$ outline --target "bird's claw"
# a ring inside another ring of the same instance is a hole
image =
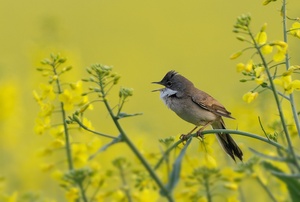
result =
[[[204,135],[202,133],[203,129],[202,131],[202,128],[196,132],[197,137],[201,139],[204,139]]]
[[[182,141],[183,144],[185,144],[185,143],[188,139],[188,135],[184,134],[180,134],[182,135],[178,138]]]

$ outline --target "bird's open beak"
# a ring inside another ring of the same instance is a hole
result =
[[[160,91],[164,89],[165,88],[159,88],[161,89],[157,89],[150,91],[153,92]],[[162,85],[162,83],[160,82],[152,82],[152,84],[157,84]]]

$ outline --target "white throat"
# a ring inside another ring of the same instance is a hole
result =
[[[173,90],[168,88],[165,88],[161,90],[160,93],[160,97],[164,103],[165,104],[169,107],[167,101],[169,96],[171,96],[177,93],[178,91]]]

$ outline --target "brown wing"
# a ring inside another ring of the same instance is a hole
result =
[[[225,117],[234,119],[231,115],[231,113],[225,109],[225,107],[212,97],[206,93],[197,89],[199,91],[196,96],[191,96],[192,101],[202,108],[207,110],[217,115]]]

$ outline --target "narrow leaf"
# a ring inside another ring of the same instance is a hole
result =
[[[289,175],[285,173],[280,169],[268,162],[262,162],[263,166],[268,170],[270,171],[272,175],[273,175],[285,183],[289,192],[289,194],[292,202],[293,201],[299,201],[300,195],[299,186],[300,188],[300,183],[293,175]]]
[[[98,151],[93,154],[89,157],[89,160],[91,160],[97,155],[101,152],[105,151],[106,149],[115,144],[121,142],[123,142],[123,138],[121,134],[120,135],[107,144],[98,149]]]
[[[276,161],[284,162],[289,161],[285,158],[283,158],[272,156],[265,154],[262,153],[252,148],[249,148],[253,153],[262,158],[263,158]]]
[[[172,172],[171,172],[169,177],[169,181],[166,186],[166,188],[170,194],[172,192],[179,180],[181,168],[182,161],[186,151],[192,139],[193,138],[189,138],[186,143],[185,145],[176,159],[173,165],[173,167]]]
[[[129,117],[141,115],[143,114],[141,113],[128,114],[126,113],[122,112],[118,114],[117,118],[119,119]]]

